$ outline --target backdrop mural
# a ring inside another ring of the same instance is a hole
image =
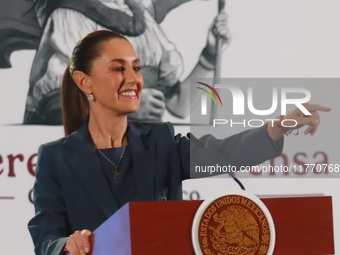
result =
[[[63,136],[63,130],[60,124],[59,89],[60,78],[68,62],[71,50],[77,40],[92,30],[105,28],[120,32],[131,40],[143,62],[143,70],[147,86],[143,94],[142,110],[130,118],[162,121],[169,120],[175,122],[177,131],[186,134],[189,130],[189,105],[185,98],[178,104],[173,104],[172,100],[180,95],[180,91],[190,84],[195,69],[204,60],[206,65],[213,64],[215,56],[203,55],[215,23],[222,22],[228,30],[228,48],[223,48],[221,78],[309,78],[313,80],[308,88],[312,95],[312,101],[332,107],[332,111],[321,116],[322,121],[319,131],[312,137],[292,134],[285,138],[284,154],[268,163],[274,165],[286,165],[294,162],[338,164],[340,160],[337,144],[340,138],[338,130],[340,112],[339,99],[340,54],[338,47],[340,40],[338,33],[340,21],[339,13],[340,3],[335,0],[320,1],[316,0],[290,0],[226,1],[225,10],[228,16],[216,21],[219,1],[181,0],[170,1],[162,0],[122,0],[52,1],[0,0],[0,186],[1,230],[0,247],[4,254],[33,254],[33,246],[26,225],[34,213],[31,196],[38,145]],[[336,175],[328,179],[326,173],[310,173],[306,175],[276,172],[270,172],[255,175],[241,176],[240,180],[250,192],[260,196],[285,195],[332,195],[334,215],[340,214],[339,180]],[[239,187],[229,176],[184,181],[183,199],[203,199],[215,191]],[[335,240],[340,240],[340,221],[334,216]],[[238,132],[240,128],[225,128],[226,136]],[[207,68],[200,78],[211,76],[213,72]],[[336,241],[336,250],[340,249],[340,243]]]

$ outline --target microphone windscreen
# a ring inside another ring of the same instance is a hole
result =
[[[143,134],[141,134],[140,137],[142,143],[145,150],[148,150],[150,148],[149,145],[148,141],[145,135]]]

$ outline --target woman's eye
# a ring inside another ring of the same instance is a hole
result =
[[[113,69],[115,70],[113,71],[121,72],[125,71],[125,68],[123,67],[117,67]]]
[[[139,65],[138,67],[134,67],[134,69],[137,73],[138,72],[142,69],[141,68]]]

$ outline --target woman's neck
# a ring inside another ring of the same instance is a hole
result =
[[[90,113],[88,128],[93,141],[96,147],[99,149],[118,147],[124,146],[128,143],[126,134],[127,128],[127,115],[109,116],[111,117],[103,116],[98,116]]]

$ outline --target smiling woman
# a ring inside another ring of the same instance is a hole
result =
[[[97,126],[107,125],[112,126],[111,120],[115,122],[115,118],[120,118],[119,123],[124,126],[114,125],[118,130],[125,130],[127,123],[127,114],[138,110],[141,91],[143,87],[143,78],[140,72],[140,62],[130,42],[120,35],[115,33],[104,30],[100,30],[93,33],[84,40],[80,41],[75,48],[72,56],[71,63],[65,71],[62,87],[62,101],[63,119],[65,134],[67,135],[78,129],[89,113],[89,128],[92,136],[96,136],[99,139],[97,147],[102,148],[121,146],[123,137],[103,141],[104,134],[99,135],[95,130]],[[105,123],[97,123],[104,119]],[[94,116],[102,116],[98,119]]]
[[[89,130],[97,148],[104,148],[119,147],[126,143],[125,138],[125,132],[127,125],[127,114],[138,110],[141,91],[143,87],[143,78],[140,72],[140,62],[131,44],[126,39],[117,37],[118,38],[111,38],[98,45],[100,49],[100,55],[93,59],[90,64],[91,71],[87,72],[77,68],[77,64],[71,64],[71,72],[74,81],[80,90],[90,99],[91,103],[89,109]],[[111,134],[119,134],[114,136],[103,133],[103,130],[97,129],[100,127],[110,131],[111,128]],[[77,54],[81,53],[82,47],[81,42],[77,47]],[[104,37],[107,32],[98,30],[98,34],[102,33]],[[112,130],[113,125],[115,130]]]
[[[121,35],[107,30],[99,30],[91,33],[79,41],[72,53],[71,62],[65,71],[62,86],[62,108],[65,134],[63,138],[40,146],[36,168],[36,179],[33,190],[36,215],[30,220],[28,227],[34,242],[36,254],[62,254],[64,250],[74,255],[89,253],[91,249],[89,237],[95,229],[126,203],[133,201],[182,200],[182,181],[190,178],[192,167],[199,165],[219,165],[231,166],[238,170],[242,166],[255,165],[281,154],[283,143],[283,136],[287,130],[276,124],[249,130],[224,139],[217,139],[210,134],[198,139],[190,136],[192,144],[189,138],[175,133],[172,123],[142,123],[128,120],[128,114],[138,110],[143,85],[143,78],[140,72],[140,61],[131,43]],[[329,109],[316,105],[308,106],[314,114],[306,119],[297,109],[287,116],[297,120],[299,126],[306,124],[315,132],[319,122],[317,111]]]

